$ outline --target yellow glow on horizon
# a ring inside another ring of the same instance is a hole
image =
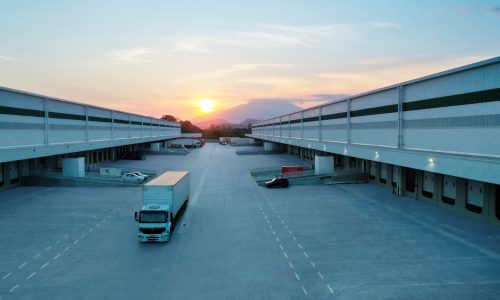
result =
[[[199,101],[198,99],[197,104],[202,112],[204,113],[208,113],[212,112],[216,104],[216,101],[212,99],[206,98],[200,100]]]

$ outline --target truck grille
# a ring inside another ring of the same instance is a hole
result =
[[[142,232],[144,234],[160,234],[164,232],[165,230],[165,228],[140,228],[140,232]]]

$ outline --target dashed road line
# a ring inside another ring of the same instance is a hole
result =
[[[308,295],[308,293],[304,286],[302,284],[301,287],[303,291],[306,296]]]
[[[49,262],[46,262],[45,264],[40,267],[40,269],[43,269],[49,265]]]
[[[58,258],[60,258],[58,257],[62,254],[60,253],[57,254],[57,255],[53,257],[54,260]]]
[[[279,247],[282,249],[280,250],[284,250],[283,246],[280,244]]]
[[[53,247],[49,246],[44,250],[48,251]]]
[[[300,282],[300,277],[299,276],[295,271],[294,274],[298,281],[299,280]]]
[[[285,252],[283,252],[284,255],[287,260],[288,258],[287,253]]]
[[[27,278],[26,276],[26,280],[30,279],[31,278],[36,275],[36,272],[32,272]]]
[[[68,251],[71,247],[72,246],[68,246],[62,251]]]
[[[304,251],[303,253],[306,258],[309,258],[309,255]]]
[[[20,269],[24,268],[27,264],[27,262],[25,262],[19,266],[18,265],[18,269]]]
[[[326,284],[327,287],[332,294],[334,293],[334,291],[330,286],[329,284]]]
[[[95,229],[93,228],[91,228],[90,227],[89,232],[91,232]]]
[[[324,279],[324,278],[321,272],[320,271],[317,272],[319,276],[323,281]]]
[[[12,292],[20,286],[21,285],[17,284],[8,291],[11,292]]]
[[[36,259],[42,254],[38,253],[32,258],[34,259]]]
[[[78,239],[74,241],[73,244],[77,244],[79,241],[79,239]]]
[[[293,240],[296,241],[296,237],[294,236],[293,235]]]
[[[316,268],[316,264],[315,266],[314,262],[310,261],[312,262],[310,262],[313,268]]]
[[[85,234],[82,234],[80,239],[83,239],[87,236]]]
[[[293,262],[289,262],[289,266],[293,269],[294,267],[292,263]]]
[[[60,242],[60,240],[58,240],[54,243],[57,244],[61,243]]]
[[[298,246],[300,249],[303,249],[302,245],[299,243]]]
[[[5,279],[12,275],[12,272],[7,273],[6,275],[4,275],[2,279],[4,280]]]

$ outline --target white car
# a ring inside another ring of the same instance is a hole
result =
[[[149,177],[148,175],[138,172],[129,172],[131,173],[144,178],[144,179],[148,179]]]
[[[136,175],[137,174],[131,173],[126,173],[122,175],[122,179],[124,182],[128,182],[141,183],[144,181],[144,177]]]

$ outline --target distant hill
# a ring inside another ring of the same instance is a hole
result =
[[[301,110],[301,108],[291,103],[291,101],[285,99],[281,100],[271,99],[254,99],[245,104],[240,105],[227,109],[214,112],[191,120],[191,122],[201,128],[207,128],[211,125],[234,124],[246,128],[248,124],[257,120],[262,120],[281,115]]]

